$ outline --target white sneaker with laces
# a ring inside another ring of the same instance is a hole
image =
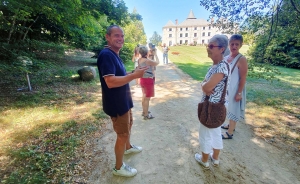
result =
[[[213,166],[218,167],[220,163],[220,161],[218,160],[213,159],[213,153],[210,153],[210,158],[213,164]]]
[[[130,149],[126,150],[125,150],[124,154],[126,155],[132,153],[138,153],[142,151],[142,147],[136,146],[132,144]]]
[[[209,169],[209,162],[203,162],[202,159],[202,155],[201,155],[197,153],[196,152],[195,157],[196,161],[202,166],[205,168],[203,169]]]
[[[119,170],[118,170],[114,168],[113,169],[113,175],[128,177],[131,177],[136,175],[137,174],[137,170],[136,169],[129,166],[124,163],[123,164]]]

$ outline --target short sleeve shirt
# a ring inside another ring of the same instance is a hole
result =
[[[122,61],[116,53],[109,49],[105,47],[100,53],[98,57],[97,63],[99,74],[102,91],[102,97],[103,111],[107,114],[112,117],[116,117],[118,115],[122,115],[129,111],[133,106],[130,88],[128,83],[122,86],[114,88],[108,88],[108,87],[104,79],[104,77],[112,75],[115,76],[126,76],[127,74],[126,70]]]
[[[227,78],[228,77],[227,87],[226,89],[225,100],[227,105],[227,102],[228,86],[230,82],[229,69],[228,71],[229,67],[227,67],[228,64],[224,60],[220,62],[220,63],[209,68],[207,73],[205,77],[206,81],[210,81],[209,80],[213,74],[219,73],[223,73],[224,75],[223,79],[218,83],[214,89],[214,93],[210,95],[209,100],[209,101],[213,103],[217,103],[221,101],[221,97],[224,89]],[[202,103],[204,101],[206,97],[205,93],[203,93],[201,100]]]
[[[166,46],[167,47],[163,47],[163,53],[167,54],[168,52],[168,47]]]

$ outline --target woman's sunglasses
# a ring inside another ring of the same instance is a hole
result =
[[[221,46],[215,46],[211,44],[212,45],[208,45],[207,48],[212,49],[215,47],[223,47]]]

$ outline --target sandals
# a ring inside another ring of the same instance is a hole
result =
[[[222,133],[221,137],[222,135],[222,139],[232,139],[233,135],[233,134],[230,135],[227,131],[226,133],[227,137],[225,137]]]
[[[221,126],[222,129],[224,129],[228,130],[229,128],[229,124]],[[236,129],[232,130],[235,131],[235,130]]]
[[[147,116],[144,116],[144,120],[146,120],[156,118],[151,114],[149,112]]]
[[[229,124],[225,125],[222,125],[221,128],[224,129],[229,129]]]
[[[144,112],[143,111],[141,115],[144,116]],[[148,111],[148,114],[152,112]]]

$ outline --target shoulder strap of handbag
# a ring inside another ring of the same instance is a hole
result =
[[[220,103],[221,102],[225,101],[225,96],[227,87],[228,77],[227,75],[226,79],[225,86],[222,92],[222,95],[220,101],[221,99]],[[228,71],[230,71],[229,64],[227,62],[223,62],[226,64]],[[206,95],[206,99],[204,100],[208,100],[209,98],[210,97]]]
[[[227,88],[228,76],[226,78],[225,87],[224,87],[220,101],[220,102],[224,102],[225,100],[225,96]],[[226,64],[228,71],[230,70],[229,65],[227,62],[223,62]],[[229,76],[229,73],[228,74]]]
[[[233,71],[238,62],[238,60],[244,55],[240,54],[238,55],[240,55],[237,59],[232,69],[231,70],[231,75]]]

